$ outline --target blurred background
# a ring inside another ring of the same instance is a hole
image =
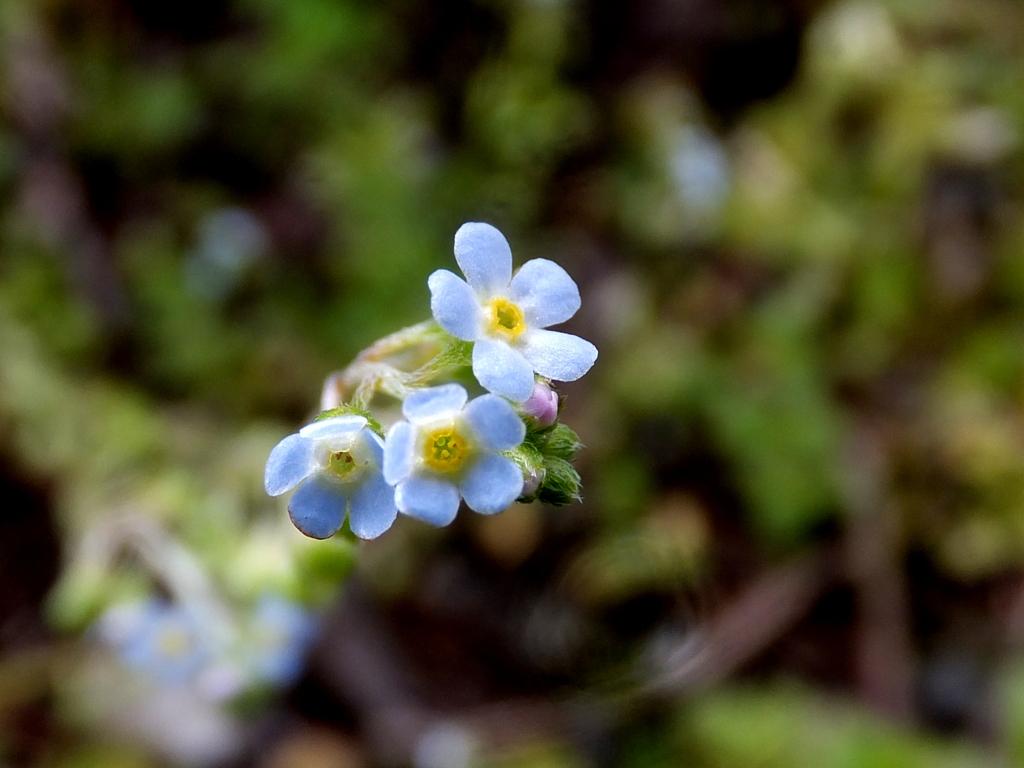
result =
[[[78,768],[180,766],[495,768],[782,768],[1024,765],[1024,4],[1006,0],[366,0],[2,0],[0,7],[0,766]],[[583,503],[560,509],[523,504],[488,519],[465,511],[448,530],[404,519],[376,542],[304,540],[261,484],[269,448],[315,413],[323,379],[380,336],[429,317],[428,273],[452,265],[452,234],[465,220],[490,221],[509,237],[517,263],[541,256],[559,261],[580,284],[584,309],[564,328],[597,343],[602,355],[587,378],[565,386],[564,420],[582,436]]]

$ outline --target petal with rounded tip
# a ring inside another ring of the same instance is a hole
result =
[[[533,367],[522,354],[504,342],[487,339],[481,339],[475,343],[472,358],[472,370],[480,384],[489,391],[518,402],[525,401],[532,393],[534,382]]]
[[[354,414],[343,414],[306,425],[299,432],[303,437],[316,440],[338,437],[353,434],[366,426],[367,422],[365,417]]]
[[[267,460],[265,471],[265,491],[273,497],[289,491],[308,477],[315,468],[313,459],[315,443],[299,434],[292,434],[280,441],[272,450]]]
[[[378,537],[392,526],[397,516],[394,487],[388,484],[380,473],[374,473],[363,481],[352,494],[350,501],[350,526],[353,533],[360,538],[371,539]]]
[[[417,431],[413,425],[408,422],[402,421],[394,424],[388,434],[384,445],[383,466],[383,475],[387,483],[394,485],[409,477],[414,465],[414,450]]]
[[[564,322],[573,316],[578,310],[582,302],[577,285],[565,270],[556,263],[546,259],[533,259],[522,266],[511,281],[509,298],[521,308],[529,327],[542,328]]]
[[[454,251],[456,260],[466,277],[470,287],[485,298],[489,298],[497,292],[504,291],[509,284],[512,274],[512,255],[508,242],[499,230],[487,223],[469,222],[462,225],[455,234]]]
[[[441,269],[432,273],[428,279],[428,284],[431,294],[431,310],[435,319],[443,329],[457,338],[469,341],[475,340],[479,336],[480,326],[480,307],[474,292],[467,283],[448,270]]]
[[[504,510],[521,495],[524,483],[522,471],[511,459],[496,453],[486,453],[469,469],[459,485],[459,489],[468,506],[475,511],[482,514],[495,514]]]
[[[400,512],[436,526],[446,526],[454,520],[458,511],[459,503],[459,494],[456,486],[449,482],[435,478],[413,475],[397,485],[395,496],[396,503]]]
[[[476,398],[469,403],[465,410],[465,417],[473,431],[485,448],[496,451],[509,450],[521,444],[525,436],[525,424],[508,401],[494,394],[487,394]]]
[[[317,539],[327,539],[339,530],[344,520],[348,499],[347,492],[348,486],[327,481],[318,472],[300,486],[291,499],[288,508],[290,518],[298,530],[309,537]]]
[[[588,341],[574,335],[546,330],[533,330],[527,333],[519,345],[519,349],[537,373],[548,378],[560,381],[572,381],[581,377],[593,366],[598,354],[596,347]]]
[[[382,468],[384,456],[384,441],[376,433],[369,429],[363,431],[360,437],[363,445],[367,453],[372,457],[373,465],[378,469]]]
[[[457,384],[446,384],[439,386],[415,391],[406,397],[402,407],[402,411],[406,418],[413,422],[420,422],[429,421],[450,414],[454,415],[462,409],[468,398],[465,388]]]

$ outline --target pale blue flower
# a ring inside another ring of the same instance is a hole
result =
[[[270,240],[266,229],[258,217],[243,209],[230,207],[217,210],[205,217],[200,227],[198,243],[185,262],[186,278],[191,289],[202,298],[218,301],[228,298],[257,260],[265,256],[270,249]]]
[[[466,282],[448,270],[437,270],[428,279],[433,317],[447,332],[460,339],[474,342],[472,365],[474,375],[485,389],[518,402],[526,401],[533,391],[534,373],[557,381],[572,381],[584,375],[596,361],[597,351],[593,344],[576,336],[543,329],[569,320],[580,307],[580,295],[575,282],[560,266],[546,259],[536,259],[526,262],[513,277],[511,250],[504,236],[494,227],[485,223],[470,222],[463,225],[456,234],[454,248],[456,260],[466,277]]]
[[[142,602],[117,606],[108,610],[100,619],[99,630],[101,638],[115,649],[126,664],[147,674],[166,684],[185,684],[194,679],[211,657],[213,644],[211,639],[203,630],[203,623],[194,611],[179,605],[152,599]]]
[[[701,126],[687,125],[678,131],[670,160],[669,169],[680,199],[697,216],[714,217],[721,213],[730,191],[730,173],[728,156],[721,143],[710,130]]]
[[[252,617],[246,638],[251,644],[250,654],[252,670],[259,679],[272,685],[281,686],[294,682],[301,673],[306,652],[315,637],[315,624],[309,612],[296,603],[277,596],[265,595],[260,600]]]
[[[384,481],[381,471],[383,460],[383,440],[368,427],[366,418],[351,413],[311,423],[277,444],[268,458],[265,473],[265,487],[268,494],[275,497],[299,486],[289,504],[289,514],[296,527],[307,536],[318,539],[327,539],[339,530],[348,514],[352,533],[363,539],[376,538],[392,525],[397,515],[394,489]]]
[[[525,438],[525,425],[509,402],[493,394],[486,394],[469,402],[466,390],[456,383],[416,391],[403,402],[403,413],[407,420],[396,423],[388,433],[384,456],[384,478],[396,487],[395,500],[402,513],[439,526],[450,524],[457,514],[460,496],[474,512],[494,514],[502,511],[521,495],[524,482],[523,473],[514,461],[499,453],[517,447]]]

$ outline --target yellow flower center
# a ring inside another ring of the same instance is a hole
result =
[[[466,438],[453,426],[447,426],[428,431],[423,444],[423,454],[425,463],[432,469],[444,473],[451,473],[457,471],[463,464],[470,453],[470,445]]]
[[[514,341],[526,328],[523,312],[518,305],[504,298],[496,298],[488,304],[489,316],[487,322],[487,329],[490,335],[503,337],[510,341]]]
[[[191,640],[187,633],[180,629],[175,628],[164,630],[159,639],[158,646],[163,655],[172,658],[184,656],[191,649]]]
[[[253,634],[254,643],[258,648],[271,650],[282,648],[287,642],[288,638],[286,632],[279,628],[274,627],[260,626]]]
[[[334,451],[329,454],[327,464],[327,469],[338,477],[343,480],[348,480],[361,467],[360,463],[356,461],[351,452],[347,450]]]

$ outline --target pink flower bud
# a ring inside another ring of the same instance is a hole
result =
[[[523,413],[532,418],[538,426],[545,427],[554,423],[558,416],[558,395],[548,384],[541,382],[536,382],[529,398],[523,403],[522,408]]]

